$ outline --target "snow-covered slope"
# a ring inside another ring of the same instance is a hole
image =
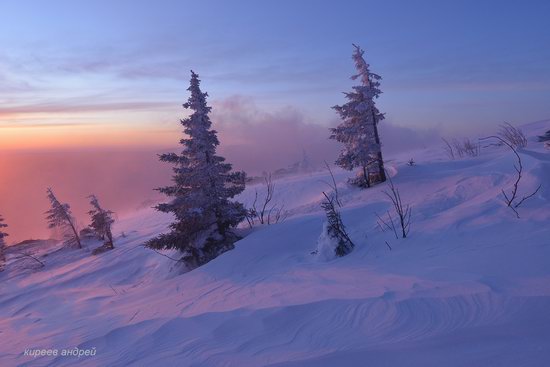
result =
[[[229,252],[202,267],[181,276],[170,270],[175,262],[139,245],[164,229],[170,218],[148,209],[118,222],[116,250],[92,257],[87,251],[51,251],[40,258],[47,266],[33,271],[11,259],[7,270],[0,275],[0,366],[335,366],[550,366],[550,153],[532,139],[522,155],[525,171],[520,191],[527,194],[542,183],[542,189],[519,209],[520,220],[502,202],[501,189],[509,190],[514,180],[514,156],[503,148],[486,148],[479,157],[450,161],[439,150],[413,152],[417,167],[404,164],[412,156],[393,157],[388,166],[405,202],[413,206],[413,220],[410,238],[396,240],[391,233],[379,231],[375,212],[382,215],[391,207],[382,192],[386,184],[362,191],[346,186],[347,172],[335,171],[344,207],[343,219],[357,247],[349,256],[324,262],[312,255],[325,218],[318,205],[331,177],[324,171],[276,181],[275,202],[285,205],[292,215],[282,223],[257,228]],[[63,348],[96,349],[96,355],[81,358],[66,356],[32,358],[23,354],[26,348]],[[526,128],[532,136],[550,125],[548,121]],[[248,188],[241,199],[249,203],[260,186]]]

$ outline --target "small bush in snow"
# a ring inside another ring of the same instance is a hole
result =
[[[247,209],[246,218],[251,229],[257,222],[260,224],[266,224],[268,225],[277,223],[285,220],[288,214],[284,209],[284,206],[279,206],[276,204],[272,204],[273,196],[275,192],[275,184],[273,181],[272,174],[270,173],[264,175],[264,182],[266,190],[265,195],[259,204],[258,192],[256,189],[254,202],[252,204],[251,208]]]
[[[390,189],[389,191],[385,190],[383,192],[391,201],[394,211],[394,216],[392,216],[389,210],[385,219],[377,215],[379,220],[378,224],[382,231],[386,229],[392,231],[397,239],[401,236],[401,238],[406,238],[410,232],[412,208],[409,204],[404,205],[402,201],[400,193],[398,189],[394,184],[389,175],[388,178]],[[396,216],[396,221],[393,220]]]
[[[508,123],[500,124],[500,130],[499,128],[498,136],[516,149],[519,148],[523,148],[527,146],[527,140],[524,134],[521,129],[515,127]]]
[[[442,137],[444,144],[444,149],[448,157],[451,159],[461,158],[469,156],[470,157],[474,157],[478,156],[480,152],[480,148],[479,144],[473,143],[469,138],[465,138],[461,140],[454,138],[450,141]]]

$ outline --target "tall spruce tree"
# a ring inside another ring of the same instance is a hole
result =
[[[173,185],[156,189],[172,199],[168,202],[157,205],[156,209],[162,212],[172,213],[176,220],[170,224],[170,231],[148,241],[145,246],[155,249],[179,249],[183,254],[182,260],[191,268],[199,266],[211,260],[226,251],[232,249],[237,237],[231,230],[245,218],[246,211],[243,204],[229,200],[245,189],[245,172],[233,172],[231,164],[226,163],[224,158],[216,155],[216,149],[219,144],[216,131],[211,129],[211,122],[208,115],[211,110],[206,101],[208,94],[201,91],[199,76],[191,70],[190,88],[186,89],[190,92],[190,97],[183,107],[192,111],[191,115],[181,121],[186,135],[180,142],[183,146],[182,154],[170,153],[160,155],[160,160],[174,165]]]
[[[4,223],[4,219],[0,214],[0,271],[3,270],[3,266],[5,261],[5,248],[6,244],[5,243],[5,239],[8,235],[4,230],[8,225]]]
[[[382,93],[379,88],[381,77],[371,72],[363,56],[364,52],[359,46],[353,45],[355,49],[352,56],[358,74],[351,76],[352,80],[360,79],[361,85],[352,87],[353,91],[345,94],[348,102],[341,106],[337,105],[333,107],[339,115],[343,122],[335,128],[332,128],[330,138],[344,144],[344,148],[337,159],[336,164],[347,170],[360,169],[357,176],[351,183],[361,187],[369,187],[375,183],[382,182],[386,180],[381,149],[381,145],[378,130],[378,124],[380,120],[384,119],[384,115],[376,108],[374,100]]]
[[[69,204],[61,203],[56,197],[51,188],[47,188],[47,195],[51,205],[51,207],[45,214],[47,213],[48,227],[52,229],[58,228],[62,230],[63,238],[66,245],[73,247],[82,248],[81,242],[76,227],[76,222],[70,210]]]

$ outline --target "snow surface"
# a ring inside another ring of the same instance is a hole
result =
[[[236,248],[198,269],[180,276],[172,270],[175,262],[139,245],[165,229],[170,217],[147,208],[115,223],[115,250],[91,257],[92,243],[87,250],[62,250],[57,246],[42,248],[37,254],[47,266],[39,269],[28,259],[20,260],[8,253],[8,267],[0,276],[0,366],[441,366],[550,366],[550,152],[533,138],[550,127],[550,120],[525,127],[530,136],[529,147],[521,152],[525,169],[521,190],[524,194],[542,184],[540,192],[520,208],[520,220],[502,203],[501,188],[509,189],[514,182],[513,154],[503,148],[484,148],[480,157],[449,161],[440,149],[413,152],[393,159],[388,167],[404,201],[414,207],[410,238],[396,240],[393,234],[379,230],[375,213],[384,214],[390,207],[382,192],[387,186],[383,184],[364,191],[346,186],[347,172],[335,170],[343,208],[343,220],[357,248],[348,256],[323,262],[313,255],[325,218],[319,204],[331,178],[325,171],[277,180],[274,202],[285,205],[291,215],[284,223],[258,227],[237,244]],[[75,348],[97,348],[94,357],[24,357],[25,348]],[[249,186],[240,199],[250,203],[258,186]],[[418,165],[413,167],[405,165],[412,156]]]

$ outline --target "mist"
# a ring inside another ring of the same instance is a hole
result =
[[[170,183],[171,166],[158,161],[158,153],[179,151],[181,147],[177,143],[181,137],[178,122],[174,120],[173,147],[140,147],[111,149],[103,148],[81,150],[73,149],[54,151],[0,151],[0,212],[8,224],[8,243],[12,244],[29,238],[46,238],[51,237],[43,213],[50,208],[44,191],[50,186],[61,201],[70,204],[81,229],[87,225],[88,195],[96,194],[104,206],[122,216],[145,207],[150,207],[165,198],[153,189]],[[220,140],[219,154],[225,157],[236,169],[246,171],[250,176],[286,167],[301,160],[305,151],[313,166],[322,167],[323,161],[334,162],[341,147],[338,143],[328,139],[329,134],[328,127],[337,125],[337,120],[324,124],[311,120],[296,108],[288,107],[271,112],[258,108],[252,100],[244,97],[236,96],[223,100],[213,101],[212,121]],[[425,147],[438,141],[438,132],[415,130],[394,125],[388,121],[382,121],[380,128],[385,153]]]

